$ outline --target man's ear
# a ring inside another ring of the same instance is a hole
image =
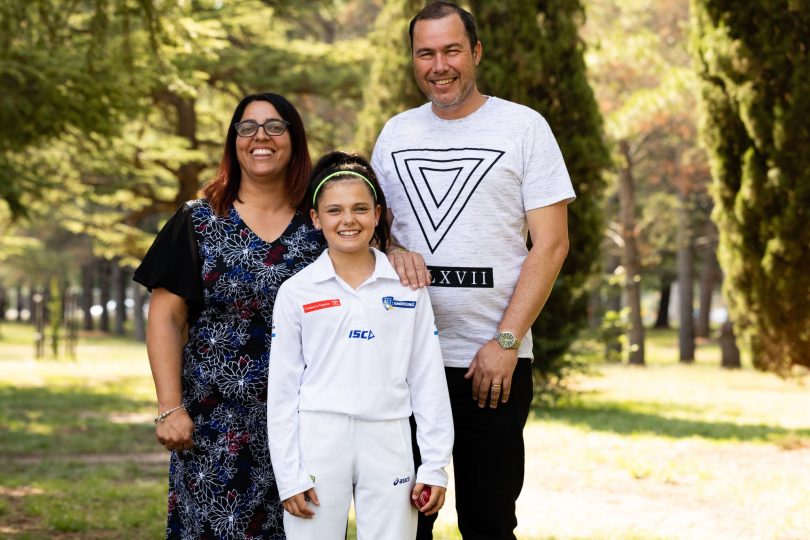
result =
[[[474,63],[477,67],[482,58],[483,52],[482,44],[479,40],[473,50],[473,56]]]

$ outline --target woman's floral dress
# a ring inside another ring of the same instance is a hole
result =
[[[258,237],[241,219],[234,208],[226,217],[216,216],[206,200],[196,200],[182,206],[161,231],[134,278],[150,288],[163,287],[185,298],[189,306],[188,341],[183,350],[182,384],[184,404],[194,422],[194,449],[171,453],[167,538],[189,539],[284,539],[283,516],[269,454],[266,418],[267,381],[274,298],[281,283],[315,260],[326,246],[321,233],[313,228],[299,211],[279,238],[269,243]]]

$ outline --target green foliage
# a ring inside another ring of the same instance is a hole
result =
[[[627,334],[628,330],[627,317],[627,308],[620,311],[608,310],[603,317],[598,333],[599,341],[604,347],[604,361],[612,363],[618,363],[622,362],[623,358],[622,352],[624,343],[623,337]]]
[[[550,298],[533,328],[535,339],[535,365],[542,373],[553,373],[563,368],[558,361],[586,322],[587,292],[586,281],[597,269],[603,233],[603,217],[600,207],[603,188],[603,172],[610,162],[602,137],[601,117],[586,77],[582,43],[577,33],[584,18],[580,0],[555,0],[537,3],[514,0],[499,2],[477,0],[470,3],[477,20],[484,54],[480,67],[480,88],[485,93],[524,104],[540,112],[549,122],[560,146],[578,197],[569,208],[570,251]]]
[[[385,122],[394,115],[424,103],[425,99],[414,80],[411,64],[411,55],[408,28],[411,19],[421,7],[415,0],[394,0],[386,3],[377,20],[370,38],[369,48],[374,51],[368,81],[363,84],[363,108],[358,115],[354,147],[359,151],[370,156],[375,142]]]
[[[156,30],[153,26],[154,12],[150,1],[105,2],[100,0],[65,3],[52,0],[8,0],[0,8],[0,81],[4,90],[0,105],[0,197],[6,201],[15,216],[24,215],[27,210],[22,200],[26,193],[37,193],[42,186],[23,177],[31,163],[20,164],[14,158],[14,153],[54,139],[67,130],[74,129],[86,133],[95,132],[109,135],[117,133],[122,117],[138,108],[136,97],[145,90],[142,78],[136,77],[133,52],[139,27],[152,36]]]
[[[362,2],[322,1],[303,5],[281,1],[162,3],[153,11],[150,2],[139,2],[137,9],[125,0],[112,6],[105,2],[78,2],[63,11],[76,17],[87,11],[100,10],[106,31],[96,35],[104,47],[69,36],[61,42],[65,65],[86,60],[104,66],[108,55],[118,63],[108,69],[111,86],[122,92],[120,101],[97,87],[85,87],[96,101],[73,100],[81,105],[83,123],[65,120],[58,112],[60,96],[42,96],[55,120],[30,118],[36,135],[47,135],[47,146],[16,130],[1,132],[14,118],[0,126],[0,136],[14,142],[9,151],[0,153],[1,196],[7,200],[14,215],[27,214],[33,230],[41,232],[41,222],[56,223],[77,237],[90,237],[94,254],[106,258],[120,257],[125,263],[136,264],[145,252],[163,221],[180,203],[195,197],[201,185],[215,174],[233,107],[247,93],[270,91],[286,95],[302,113],[315,153],[341,146],[353,136],[353,117],[361,94],[364,54],[363,21],[373,20],[374,9],[363,10]],[[32,7],[31,44],[55,22],[39,20],[43,13]]]
[[[752,354],[756,367],[785,373],[793,365],[810,366],[810,229],[807,225],[810,202],[810,152],[806,151],[810,135],[810,64],[810,5],[801,2],[760,0],[742,3],[720,0],[693,0],[695,66],[702,80],[703,140],[710,153],[715,205],[714,218],[720,233],[718,258],[727,278],[723,286],[737,334]]]

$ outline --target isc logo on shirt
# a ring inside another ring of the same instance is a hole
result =
[[[348,337],[350,339],[359,339],[370,340],[374,338],[375,336],[371,330],[361,330],[350,330]]]

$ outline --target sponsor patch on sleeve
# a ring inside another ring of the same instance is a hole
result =
[[[340,306],[341,304],[339,299],[329,299],[327,300],[321,300],[303,305],[304,313],[307,313],[323,309]]]

